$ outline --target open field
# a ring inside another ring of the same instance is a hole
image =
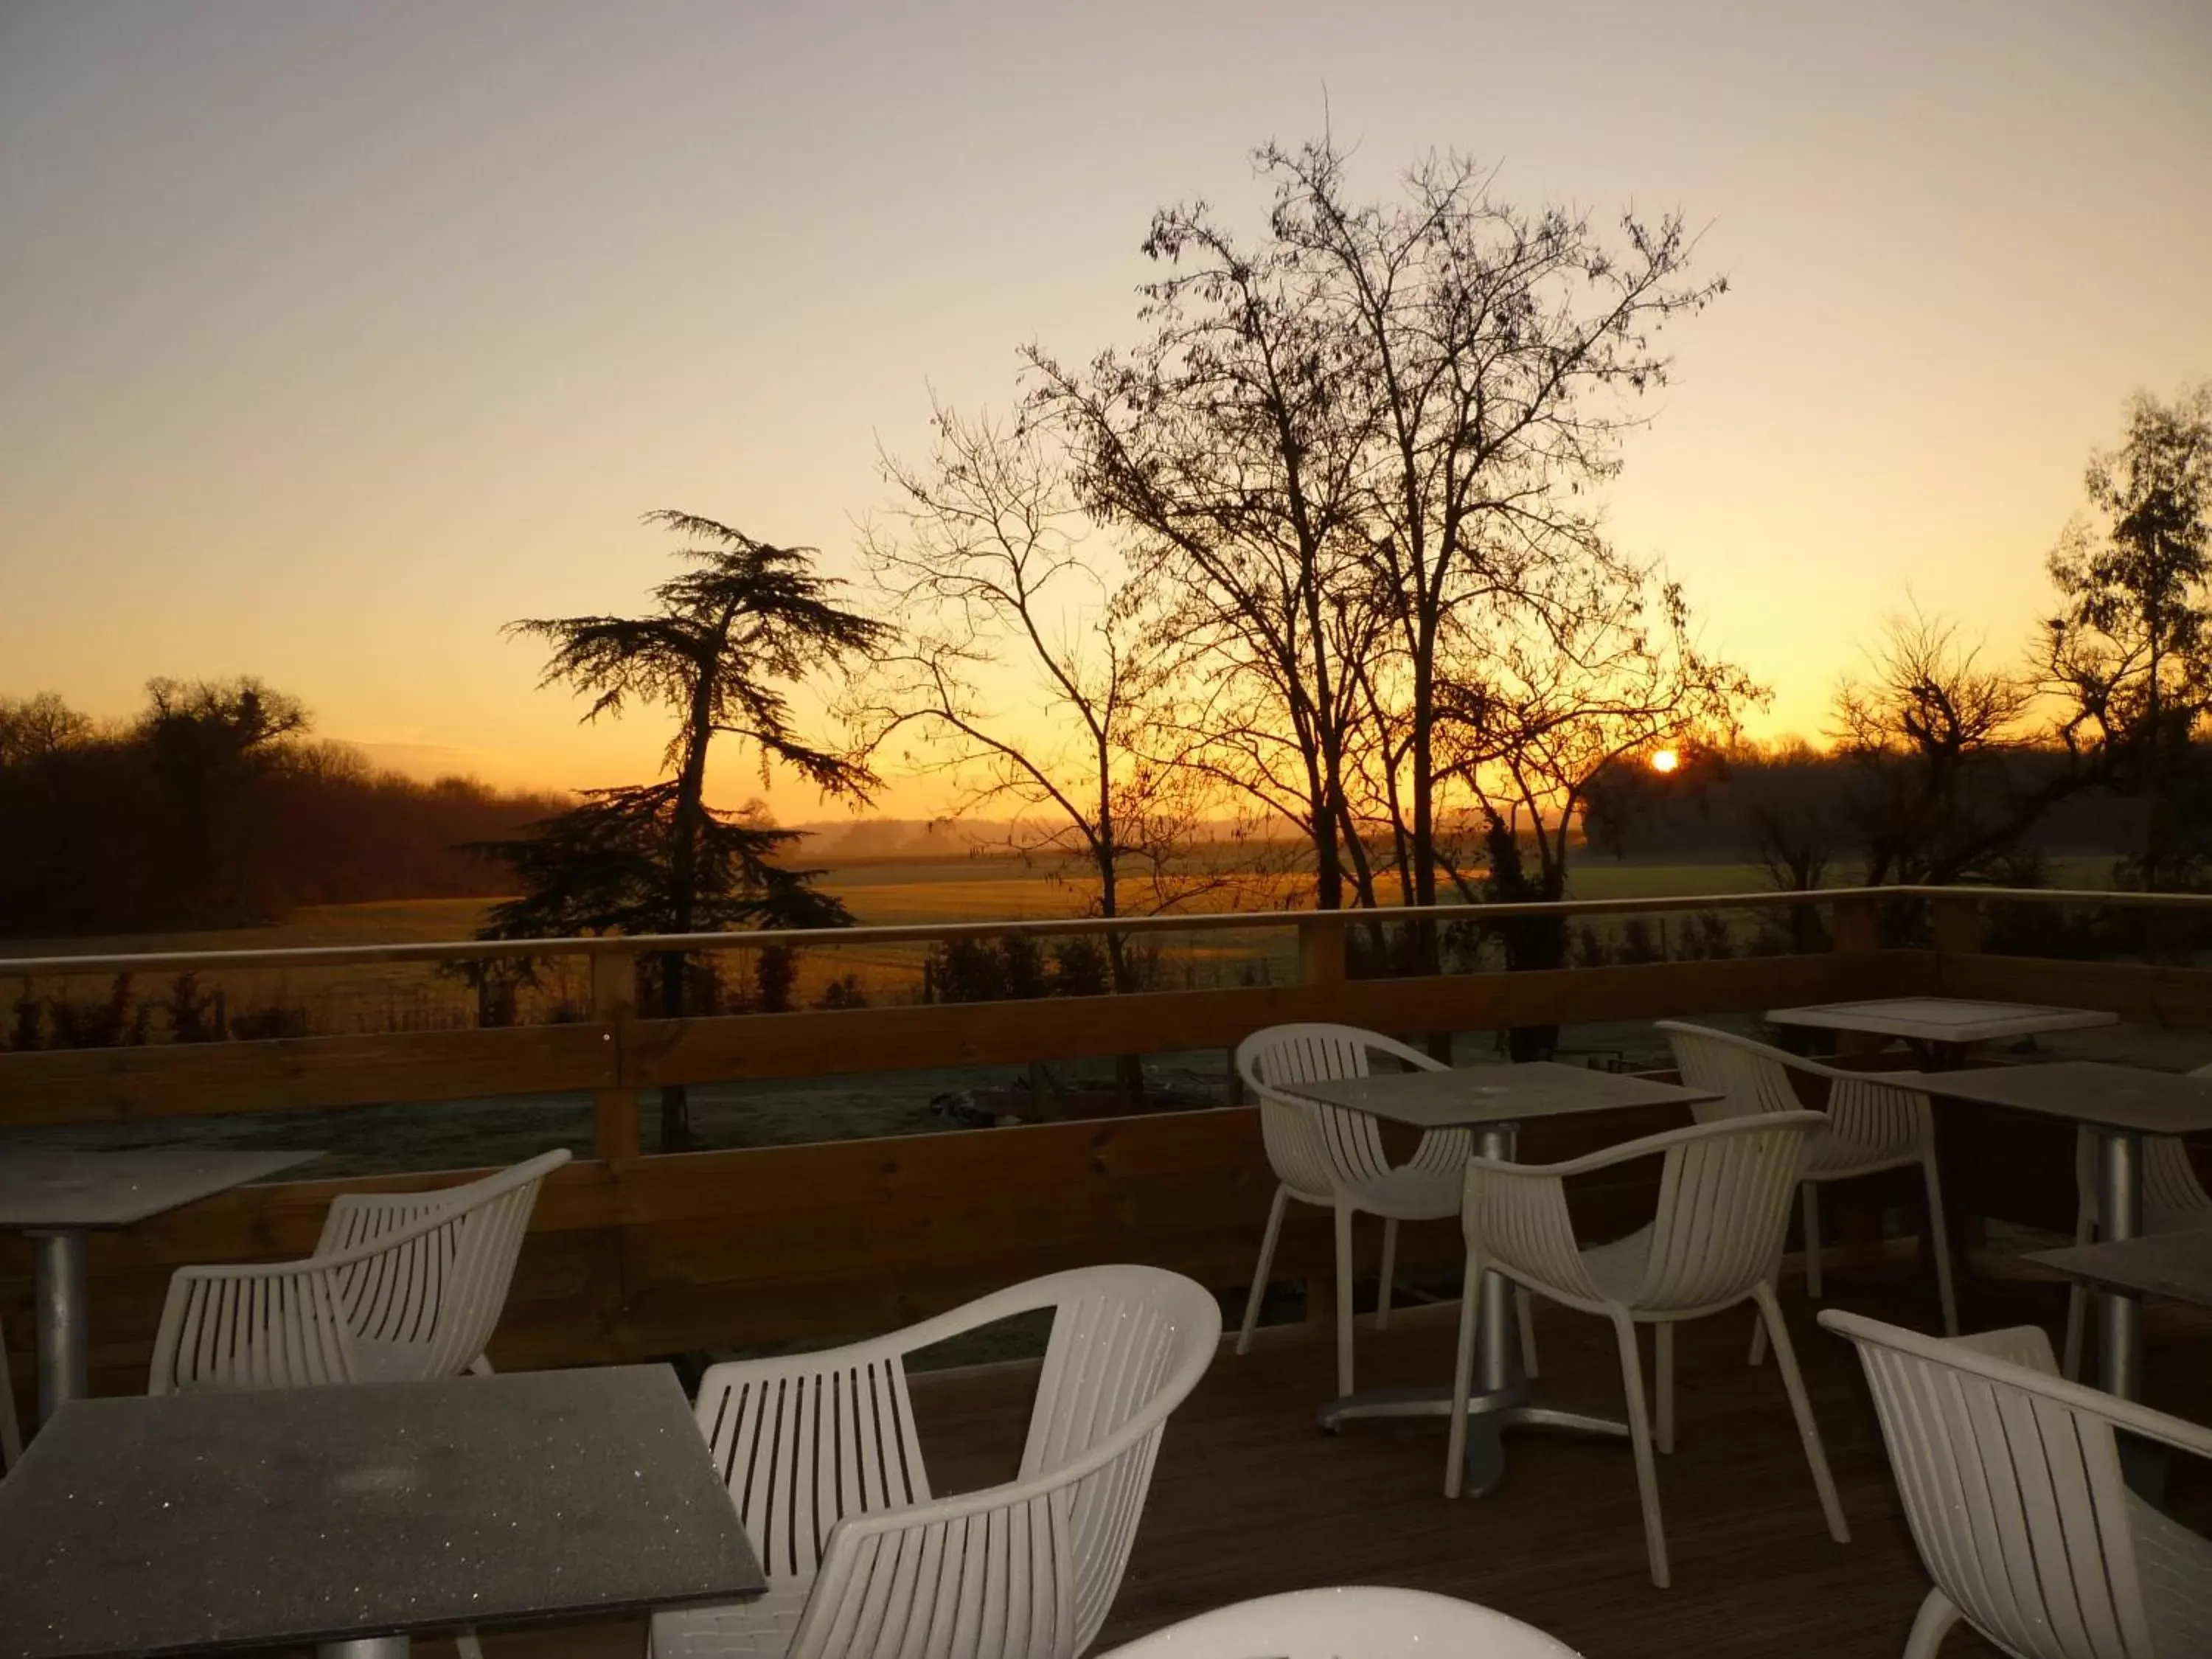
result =
[[[1087,913],[1091,888],[1059,866],[1004,857],[961,857],[863,862],[828,868],[821,884],[844,900],[862,924],[891,925],[983,920],[1034,920]],[[466,939],[478,927],[492,899],[436,899],[302,908],[278,924],[229,929],[52,939],[0,939],[0,957],[195,951],[236,951]],[[464,984],[419,964],[371,965],[277,974],[226,972],[221,982],[232,1006],[298,1006],[314,1030],[407,1030],[473,1022],[473,1001]],[[1576,878],[1574,897],[1755,890],[1766,885],[1761,871],[1746,865],[1644,864],[1593,860]],[[834,976],[854,973],[866,993],[892,1000],[918,987],[922,944],[840,947],[815,951],[802,966],[801,1001]],[[1182,969],[1234,972],[1243,965],[1268,963],[1267,971],[1285,972],[1291,959],[1291,942],[1278,932],[1205,935],[1175,951]],[[1293,908],[1301,890],[1295,878],[1209,896],[1199,909]],[[580,975],[550,983],[550,1000],[584,995]],[[95,989],[80,981],[69,993],[82,1000]],[[163,988],[139,986],[141,995]]]
[[[222,971],[180,987],[172,976],[126,988],[132,1006],[153,1005],[140,1036],[158,1041],[180,1022],[177,1003],[214,1005],[229,1017],[264,1015],[278,1022],[266,1035],[448,1029],[481,1023],[476,994],[459,975],[422,963],[368,963],[326,969]],[[862,861],[828,867],[822,885],[844,900],[861,924],[906,925],[985,920],[1031,921],[1089,912],[1092,890],[1068,865],[972,855]],[[235,951],[452,940],[471,936],[494,899],[410,900],[303,908],[277,924],[226,929],[52,939],[0,939],[0,958],[197,951]],[[1281,980],[1294,974],[1295,941],[1287,929],[1212,932],[1167,942],[1151,969],[1161,987],[1194,987]],[[1595,900],[1766,890],[1769,879],[1759,866],[1740,863],[1639,862],[1585,855],[1575,868],[1569,896]],[[801,958],[795,1000],[817,1002],[831,982],[849,976],[870,1001],[902,1002],[919,996],[926,944],[908,942],[811,947]],[[589,995],[581,963],[554,961],[520,1005],[524,1022],[562,1018],[581,1009]],[[1206,894],[1190,908],[1208,911],[1297,908],[1305,895],[1300,876],[1249,878],[1238,887]],[[54,975],[8,987],[7,1003],[54,997],[92,1008],[117,992],[105,976]],[[2109,884],[2109,860],[2054,860],[2053,879],[2090,888]],[[1686,921],[1661,919],[1638,937],[1638,949],[1669,955],[1687,939]],[[752,953],[732,951],[720,964],[734,1010],[752,983]],[[1750,937],[1739,924],[1736,949]]]

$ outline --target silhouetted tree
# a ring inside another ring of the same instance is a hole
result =
[[[884,457],[884,471],[898,498],[866,531],[863,550],[891,615],[903,620],[897,644],[884,652],[850,711],[872,750],[912,732],[921,744],[905,757],[909,766],[949,773],[963,791],[956,812],[1016,806],[1007,839],[1018,853],[1075,860],[1087,878],[1086,913],[1105,917],[1161,913],[1224,884],[1218,863],[1190,861],[1207,802],[1198,775],[1159,759],[1161,705],[1170,691],[1159,607],[1146,586],[1133,580],[1070,487],[1056,434],[1035,424],[1006,426],[939,407],[934,453],[924,467]],[[1115,988],[1136,988],[1127,942],[1119,932],[1104,936]],[[1141,1061],[1132,1054],[1119,1062],[1125,1087],[1142,1091]]]
[[[2198,880],[2212,849],[2212,779],[2195,741],[2212,698],[2212,382],[2165,404],[2145,393],[2131,400],[2122,446],[2093,457],[2085,480],[2092,514],[2072,524],[2048,562],[2062,608],[2049,623],[2042,667],[2069,706],[2059,732],[2068,749],[2148,804],[2143,835],[2128,872],[2147,890]]]
[[[1528,611],[1498,612],[1443,659],[1437,696],[1439,751],[1444,770],[1462,781],[1482,816],[1486,849],[1495,857],[1501,828],[1516,850],[1517,877],[1534,899],[1565,898],[1575,831],[1607,770],[1672,744],[1717,746],[1734,739],[1739,710],[1768,695],[1737,666],[1701,651],[1689,633],[1687,609],[1678,587],[1650,571],[1607,558],[1577,571],[1573,589]],[[1449,871],[1463,896],[1471,890],[1462,872]],[[1523,840],[1536,868],[1527,873]]]
[[[540,684],[564,684],[592,696],[586,722],[638,702],[664,707],[678,718],[664,757],[672,777],[647,786],[594,792],[579,808],[540,827],[539,851],[526,860],[506,849],[526,887],[523,896],[493,917],[486,933],[502,939],[582,932],[694,933],[755,920],[772,926],[810,926],[850,920],[835,901],[810,890],[810,872],[778,871],[767,856],[791,836],[709,809],[703,798],[710,748],[717,736],[751,747],[764,775],[779,764],[832,793],[864,799],[874,780],[866,766],[803,737],[793,725],[787,690],[796,681],[877,647],[884,629],[838,602],[839,583],[814,574],[812,549],[775,547],[712,520],[664,509],[644,520],[694,540],[675,555],[691,567],[652,590],[655,609],[641,617],[592,616],[519,620],[507,631],[546,641],[553,648]],[[687,956],[677,951],[658,961],[658,1000],[664,1016],[686,1013]],[[690,1145],[686,1091],[674,1085],[662,1090],[662,1148],[673,1151]]]
[[[1834,738],[1851,782],[1843,813],[1863,862],[1863,878],[1868,884],[1938,884],[1988,878],[2008,866],[2026,834],[2054,802],[2084,781],[2075,771],[2022,765],[2037,737],[2029,721],[2034,688],[2016,673],[1984,665],[1978,648],[1960,641],[1954,624],[1914,614],[1888,622],[1882,643],[1869,652],[1866,672],[1847,678],[1836,694]]]
[[[1340,151],[1327,138],[1293,152],[1267,146],[1255,166],[1275,186],[1266,237],[1247,245],[1202,204],[1157,214],[1145,251],[1173,270],[1142,289],[1151,337],[1078,374],[1032,349],[1037,400],[1079,434],[1079,488],[1095,513],[1134,531],[1142,575],[1184,599],[1176,629],[1211,695],[1190,725],[1191,756],[1295,826],[1313,845],[1318,904],[1378,902],[1364,811],[1382,813],[1405,901],[1434,902],[1451,770],[1438,748],[1447,662],[1477,617],[1573,600],[1582,568],[1604,556],[1583,490],[1613,472],[1628,398],[1664,379],[1655,331],[1720,290],[1685,281],[1690,249],[1679,220],[1625,220],[1616,244],[1562,209],[1528,212],[1493,197],[1489,175],[1459,157],[1431,158],[1410,171],[1398,204],[1363,206],[1349,198]]]
[[[0,698],[0,768],[28,766],[89,743],[94,735],[94,723],[86,715],[70,708],[60,696],[47,691],[23,699]]]
[[[143,714],[103,727],[52,694],[0,704],[0,935],[137,932],[170,927],[223,927],[269,920],[304,904],[483,895],[498,885],[459,843],[507,833],[558,808],[562,797],[501,793],[460,777],[425,783],[372,768],[356,749],[313,738],[298,701],[249,678],[200,682],[154,681]]]
[[[165,862],[167,879],[191,912],[211,920],[227,916],[260,918],[269,907],[264,894],[267,867],[259,854],[270,824],[261,811],[261,785],[279,763],[287,742],[308,730],[310,716],[299,701],[249,676],[227,681],[155,678],[146,686],[149,706],[139,726],[168,799],[173,837]]]

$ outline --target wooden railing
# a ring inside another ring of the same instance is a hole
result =
[[[639,1156],[640,1092],[665,1083],[807,1077],[1221,1048],[1270,1023],[1327,1018],[1411,1034],[1707,1014],[1882,994],[1943,994],[2100,1007],[2154,1024],[2212,1026],[2212,970],[1981,956],[1978,909],[1986,902],[2204,905],[2208,901],[2136,895],[1883,889],[1389,911],[1381,919],[1470,921],[1832,905],[1830,951],[1776,957],[1378,980],[1346,977],[1346,931],[1373,915],[1304,913],[963,924],[811,933],[62,957],[0,961],[0,979],[485,959],[509,953],[590,957],[593,1018],[544,1026],[0,1054],[0,1125],[64,1124],[550,1093],[587,1092],[594,1102],[592,1156],[559,1173],[543,1197],[494,1358],[510,1365],[584,1363],[885,1328],[1031,1273],[1108,1258],[1160,1262],[1225,1288],[1244,1282],[1272,1189],[1253,1110],[1237,1107],[995,1130],[667,1156]],[[1300,979],[1290,984],[1014,1002],[896,1006],[671,1020],[639,1018],[629,1000],[639,953],[787,944],[820,946],[1021,933],[1063,936],[1118,929],[1131,933],[1296,929]],[[434,1186],[471,1172],[250,1188],[96,1242],[92,1259],[94,1386],[137,1389],[168,1273],[185,1261],[276,1258],[309,1249],[332,1191]],[[1964,1115],[1949,1115],[1952,1184],[1966,1207],[2045,1224],[2070,1216],[2070,1142],[2029,1124],[1982,1136]],[[1532,1126],[1524,1155],[1563,1157],[1673,1121],[1650,1112]],[[28,1253],[0,1239],[0,1308],[20,1377],[27,1376]],[[1324,1220],[1294,1209],[1278,1273],[1325,1284],[1330,1245]],[[1881,949],[1877,905],[1926,901],[1934,949]],[[1454,1229],[1412,1230],[1401,1255],[1410,1270],[1453,1259]],[[1587,1198],[1629,1217],[1641,1194],[1633,1182]],[[1879,1187],[1864,1195],[1865,1231],[1893,1195]]]

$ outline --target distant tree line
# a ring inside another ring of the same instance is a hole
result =
[[[2150,890],[2200,890],[2212,883],[2212,384],[2165,401],[2144,393],[2130,401],[2122,443],[2092,457],[2084,478],[2088,508],[2069,526],[2045,563],[2056,603],[2017,659],[1989,661],[1948,623],[1917,614],[1898,617],[1834,696],[1826,752],[1801,744],[1772,750],[1686,748],[1686,764],[1664,778],[1618,762],[1604,769],[1589,793],[1590,841],[1620,854],[1698,849],[1757,858],[1780,887],[1808,888],[1836,878],[1871,883],[2042,884],[2046,858],[2061,851],[2112,854],[2120,885]]]
[[[507,871],[461,850],[467,842],[511,835],[568,804],[554,795],[501,793],[461,777],[423,783],[373,768],[356,749],[312,738],[309,714],[296,699],[248,677],[227,681],[154,679],[139,715],[104,726],[52,694],[0,701],[0,936],[27,937],[232,926],[277,920],[298,905],[423,897],[490,896],[514,890]]]

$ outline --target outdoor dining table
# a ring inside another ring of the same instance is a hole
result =
[[[86,1246],[88,1232],[125,1228],[238,1186],[253,1182],[322,1156],[319,1151],[234,1152],[186,1147],[157,1147],[108,1152],[12,1148],[0,1154],[0,1229],[23,1232],[34,1242],[40,1420],[88,1392]]]
[[[2026,1259],[2101,1288],[2125,1295],[2155,1297],[2212,1309],[2212,1227],[2199,1227],[2121,1240],[2108,1240],[2033,1253]]]
[[[2097,1287],[2101,1292],[2131,1298],[2149,1297],[2212,1308],[2212,1228],[2195,1228],[2120,1240],[2108,1240],[2033,1253],[2027,1259]],[[2153,1503],[2163,1502],[2169,1460],[2161,1449],[2130,1437],[2122,1437],[2120,1452],[2130,1486]],[[2103,1381],[2103,1353],[2100,1346],[2100,1386],[2114,1393],[2111,1382]]]
[[[1475,1132],[1474,1153],[1485,1158],[1509,1160],[1515,1157],[1519,1125],[1532,1120],[1670,1103],[1687,1107],[1719,1099],[1717,1093],[1553,1062],[1543,1061],[1275,1084],[1280,1093],[1422,1129],[1466,1128]],[[1486,1271],[1479,1293],[1474,1376],[1465,1455],[1468,1489],[1479,1497],[1496,1490],[1504,1475],[1504,1431],[1532,1426],[1626,1437],[1626,1423],[1536,1404],[1531,1396],[1519,1344],[1510,1283],[1496,1271]],[[1443,1386],[1366,1390],[1338,1399],[1320,1408],[1318,1426],[1332,1434],[1351,1421],[1371,1418],[1450,1415],[1452,1390]]]
[[[2188,1135],[2212,1131],[2212,1080],[2088,1060],[1961,1071],[1897,1073],[1887,1078],[1923,1091],[1937,1099],[1971,1101],[2036,1114],[2087,1126],[2099,1138],[2099,1227],[2105,1239],[2122,1242],[2138,1237],[2141,1214],[2142,1139],[2145,1135]],[[2100,1293],[2100,1385],[2110,1393],[2132,1401],[2140,1397],[2140,1305],[2135,1296],[2106,1284]]]
[[[324,1659],[404,1659],[411,1635],[748,1599],[766,1589],[761,1569],[672,1370],[659,1365],[518,1373],[407,1382],[77,1401],[64,1407],[0,1488],[0,1659],[88,1659],[98,1654],[167,1655],[317,1644]]]
[[[1933,1064],[1948,1070],[1974,1044],[2045,1033],[2101,1027],[2118,1024],[2118,1015],[2102,1011],[1936,997],[1903,997],[1826,1004],[1771,1010],[1765,1017],[1769,1024],[1884,1036],[1905,1040]]]

